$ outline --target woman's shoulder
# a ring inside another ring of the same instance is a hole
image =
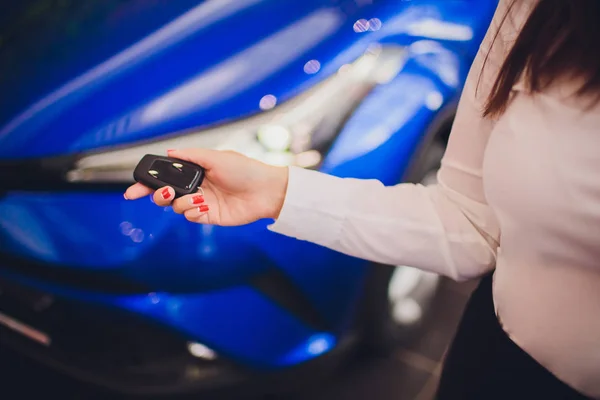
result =
[[[490,40],[486,43],[489,48],[496,46],[500,47],[502,52],[508,53],[519,35],[531,13],[540,0],[500,0],[494,17],[491,26],[492,35],[488,35]]]
[[[477,86],[476,97],[477,102],[484,104],[493,86],[499,72],[505,60],[538,0],[500,0],[493,18],[487,33],[480,46],[478,54],[471,67],[475,72],[467,83]]]

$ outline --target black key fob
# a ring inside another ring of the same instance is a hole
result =
[[[134,179],[140,183],[155,190],[168,185],[174,189],[176,198],[189,194],[197,192],[201,185],[204,179],[205,171],[201,166],[185,161],[169,157],[148,154],[143,157],[134,170]]]

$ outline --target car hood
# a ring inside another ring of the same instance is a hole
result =
[[[3,89],[0,107],[0,156],[6,158],[61,154],[146,139],[174,131],[207,125],[259,111],[260,99],[267,94],[284,96],[306,77],[303,67],[317,48],[334,35],[359,7],[343,7],[349,1],[307,0],[292,3],[275,0],[199,0],[108,1],[91,0],[84,2],[52,2],[26,1],[23,6],[8,6],[3,15],[11,17],[0,37],[0,83]],[[285,71],[285,86],[279,82]]]
[[[261,111],[260,102],[263,97],[284,101],[359,54],[370,43],[390,34],[439,39],[450,34],[458,45],[468,46],[485,30],[483,14],[489,13],[494,1],[465,0],[455,1],[424,0],[417,2],[334,0],[308,0],[289,2],[278,0],[127,0],[102,0],[49,2],[38,0],[27,0],[0,5],[0,158],[8,159],[59,155],[150,139],[178,131],[209,126]],[[376,33],[364,27],[369,18],[383,23],[383,28]],[[304,72],[306,64],[323,66],[320,73]]]

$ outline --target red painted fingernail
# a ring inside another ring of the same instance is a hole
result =
[[[168,188],[165,188],[161,193],[162,198],[166,200],[170,198],[171,197],[171,193],[170,193]]]
[[[167,152],[171,152],[175,150],[173,149],[168,149]]]
[[[199,195],[200,196],[196,196],[192,197],[191,202],[195,205],[200,204],[205,202],[203,201],[205,201],[203,196]]]
[[[203,213],[204,212],[210,211],[209,210],[209,206],[205,205],[203,205],[199,207],[198,210]]]

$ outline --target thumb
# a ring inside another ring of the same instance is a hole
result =
[[[217,160],[217,151],[209,149],[199,148],[195,148],[191,149],[184,149],[168,150],[167,152],[169,157],[171,157],[191,162],[200,166],[208,170],[214,167]]]

